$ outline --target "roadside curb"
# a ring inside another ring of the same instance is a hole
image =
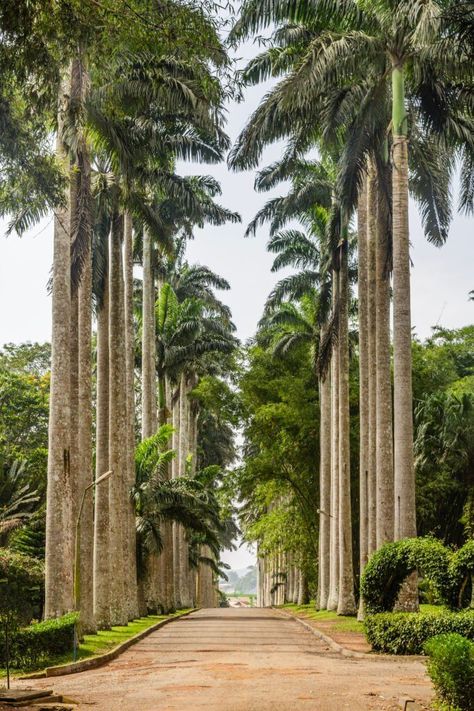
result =
[[[280,613],[284,616],[295,620],[308,630],[315,636],[328,645],[331,650],[349,658],[362,659],[369,659],[373,661],[383,661],[389,659],[398,661],[403,660],[422,661],[427,658],[422,655],[395,655],[358,652],[344,647],[335,641],[330,637],[311,625],[301,618],[277,607],[272,607],[273,610]]]
[[[68,675],[100,667],[115,659],[130,647],[164,626],[196,612],[200,608],[195,608],[185,612],[176,614],[158,622],[146,629],[138,633],[108,652],[79,661],[66,664],[48,667],[40,672],[18,677],[21,680],[25,680],[45,678]]]

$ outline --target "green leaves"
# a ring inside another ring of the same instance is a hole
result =
[[[367,639],[375,651],[387,654],[406,655],[416,655],[423,654],[427,641],[441,634],[457,633],[474,640],[474,611],[456,612],[449,612],[441,610],[439,612],[427,613],[423,612],[415,613],[391,613],[368,614],[364,622]]]
[[[414,571],[418,571],[421,576],[429,580],[441,600],[453,609],[462,608],[465,603],[466,584],[474,570],[474,542],[470,541],[454,554],[439,541],[433,538],[419,538],[407,539],[386,544],[373,554],[366,566],[361,581],[361,591],[368,613],[373,614],[392,610],[403,581]]]
[[[474,642],[455,632],[447,634],[442,634],[428,640],[424,647],[424,651],[429,657],[427,668],[437,693],[438,698],[451,708],[455,708],[461,711],[468,711],[474,706]]]

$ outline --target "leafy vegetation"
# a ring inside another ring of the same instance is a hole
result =
[[[474,611],[470,610],[459,612],[437,611],[439,612],[397,613],[391,612],[368,615],[364,622],[367,639],[375,651],[391,654],[422,654],[426,641],[437,635],[447,633],[457,633],[472,640],[474,639]]]
[[[236,18],[230,5],[207,0],[67,0],[4,0],[0,12],[0,216],[9,218],[7,232],[22,234],[46,215],[53,214],[54,260],[50,284],[53,310],[52,344],[6,344],[0,353],[0,610],[6,635],[45,613],[46,621],[22,630],[12,648],[20,665],[35,665],[64,652],[73,619],[63,615],[76,607],[85,632],[135,619],[140,612],[217,605],[217,578],[226,574],[220,557],[242,528],[243,539],[258,546],[259,605],[294,603],[317,621],[341,616],[340,628],[360,630],[351,615],[368,613],[366,624],[375,649],[420,650],[427,636],[453,630],[472,637],[472,613],[461,611],[472,601],[474,566],[474,325],[450,330],[437,326],[424,342],[413,336],[411,319],[409,199],[416,201],[427,240],[440,247],[447,239],[454,208],[450,189],[456,169],[459,173],[458,208],[474,212],[473,31],[472,13],[455,1],[243,0]],[[229,307],[217,296],[231,285],[206,265],[188,264],[185,247],[197,228],[238,223],[241,216],[219,203],[220,185],[212,176],[179,174],[180,161],[216,164],[226,159],[233,170],[256,169],[255,188],[261,193],[282,185],[285,192],[267,201],[247,227],[247,236],[266,225],[273,272],[290,268],[268,296],[254,338],[241,349]],[[460,685],[459,660],[470,658],[469,646],[451,636],[432,644],[432,669],[442,696]],[[226,101],[271,78],[275,80],[232,147],[224,129]],[[418,573],[424,594],[458,613],[392,615],[395,602],[416,609],[418,596],[414,580],[400,599],[403,580]],[[255,37],[263,49],[236,77],[227,47]],[[269,166],[259,166],[265,147],[282,140],[282,155]],[[242,457],[237,462],[236,430],[243,433]],[[301,607],[314,597],[318,612]],[[451,659],[442,678],[440,663]]]
[[[16,630],[11,642],[10,652],[11,656],[11,663],[13,667],[24,669],[33,669],[47,664],[50,659],[60,657],[71,650],[78,616],[76,612],[62,617],[41,622]],[[0,657],[1,663],[5,663],[4,653]]]
[[[452,633],[439,635],[429,640],[425,645],[425,650],[429,657],[428,672],[433,682],[438,697],[446,711],[468,711],[474,706],[474,643],[459,634]]]

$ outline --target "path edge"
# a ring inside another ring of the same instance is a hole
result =
[[[108,652],[82,660],[65,664],[48,667],[40,672],[18,677],[21,680],[25,680],[45,678],[68,675],[100,667],[115,659],[126,650],[152,633],[164,626],[196,612],[200,608],[195,608],[181,613],[176,614],[158,622],[130,638]]]
[[[389,660],[411,660],[422,661],[426,660],[426,656],[422,655],[396,655],[358,652],[347,648],[341,645],[324,633],[301,618],[277,607],[272,607],[272,609],[286,617],[295,620],[323,642],[329,646],[331,650],[349,658],[362,659],[368,659],[378,661]]]

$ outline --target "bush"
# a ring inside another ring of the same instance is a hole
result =
[[[446,604],[453,608],[461,608],[470,602],[472,595],[471,589],[474,572],[474,540],[470,540],[461,548],[452,555],[449,565],[449,575],[450,583],[449,588],[445,594]]]
[[[28,624],[34,617],[39,618],[42,612],[42,603],[44,595],[44,567],[42,562],[23,554],[0,548],[0,615],[3,623],[7,619],[11,622],[15,619],[20,624]]]
[[[461,612],[420,613],[383,613],[367,616],[365,622],[366,638],[375,651],[398,655],[417,654],[423,653],[425,642],[429,639],[438,635],[448,633],[458,633],[469,639],[474,640],[474,610],[469,610]]]
[[[446,704],[451,711],[472,711],[474,707],[474,643],[459,634],[453,633],[440,635],[432,638],[425,645],[425,651],[429,655],[428,670],[439,699]]]
[[[412,538],[386,544],[372,555],[364,570],[361,582],[361,593],[365,602],[367,612],[371,614],[387,612],[392,610],[403,582],[412,572],[418,570],[423,577],[430,581],[433,593],[445,600],[447,590],[450,586],[450,580],[448,570],[451,553],[441,542],[431,538]]]
[[[39,666],[43,663],[72,651],[74,635],[74,627],[78,617],[77,613],[71,613],[62,617],[43,621],[18,630],[11,641],[11,665],[20,668],[34,668]],[[4,639],[1,644],[0,659],[3,665],[5,661]]]

